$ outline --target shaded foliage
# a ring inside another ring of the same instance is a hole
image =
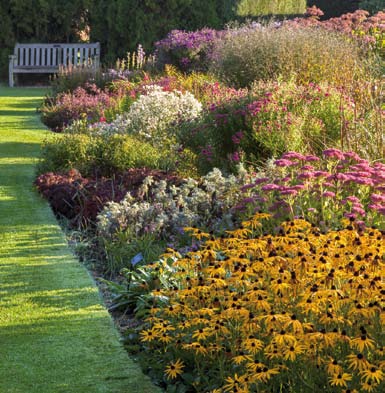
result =
[[[204,27],[220,28],[226,23],[239,17],[247,17],[267,14],[290,14],[304,12],[305,1],[290,0],[269,2],[262,0],[253,1],[247,0],[218,0],[214,1],[198,0],[76,0],[68,0],[64,2],[53,0],[0,0],[0,19],[2,23],[0,34],[0,76],[5,76],[7,71],[8,59],[16,42],[76,42],[80,40],[80,34],[88,25],[91,35],[89,40],[101,43],[102,57],[106,62],[114,62],[117,57],[124,57],[128,51],[134,51],[140,42],[147,51],[153,47],[154,42],[162,38],[172,29],[180,29],[193,30]]]
[[[324,13],[323,19],[327,19],[333,17],[337,17],[345,13],[353,12],[359,8],[360,8],[360,0],[332,0],[334,1],[326,0],[308,0],[308,6],[312,6],[314,5],[321,9]]]
[[[144,168],[133,168],[111,178],[99,177],[101,178],[89,177],[83,177],[79,171],[73,169],[65,173],[56,173],[50,172],[40,175],[35,181],[35,185],[44,198],[48,200],[55,214],[59,216],[67,218],[73,226],[78,226],[88,224],[95,222],[97,214],[101,211],[106,203],[111,201],[120,202],[129,191],[135,196],[143,181],[147,176],[151,176],[157,181],[162,180],[166,180],[172,184],[176,184],[180,182],[177,176],[158,170],[152,170]]]
[[[13,48],[16,42],[75,42],[79,41],[79,34],[85,27],[87,23],[87,6],[90,0],[68,0],[64,2],[59,2],[55,0],[0,0],[0,18],[1,22],[0,41],[0,76],[5,76],[8,65],[8,55],[12,53]]]

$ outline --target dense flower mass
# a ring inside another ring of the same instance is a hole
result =
[[[132,104],[127,112],[119,116],[111,123],[93,125],[97,132],[104,134],[127,133],[137,135],[146,140],[158,146],[162,145],[167,141],[172,139],[171,129],[173,125],[183,121],[187,122],[197,117],[202,110],[202,105],[194,97],[191,93],[187,92],[182,93],[178,91],[165,91],[160,87],[155,85],[147,87],[147,93],[142,95]]]
[[[94,85],[88,85],[87,88],[80,87],[76,88],[72,94],[60,93],[52,105],[48,104],[46,106],[43,110],[43,115],[42,119],[45,124],[57,131],[61,131],[66,126],[75,120],[83,118],[89,118],[90,120],[97,121],[100,117],[104,110],[115,104],[113,98],[106,92],[99,89]]]
[[[361,9],[355,11],[355,12],[345,14],[339,17],[332,18],[322,21],[319,20],[319,16],[323,15],[322,11],[313,6],[312,8],[308,8],[308,18],[297,18],[292,21],[284,22],[294,26],[305,27],[321,27],[331,31],[339,32],[351,36],[365,44],[369,45],[369,47],[381,55],[385,57],[385,11],[380,11],[374,15],[369,16],[369,12]]]
[[[214,45],[217,40],[225,36],[228,32],[204,28],[204,29],[192,32],[188,32],[179,30],[173,30],[164,39],[159,41],[155,44],[159,61],[164,64],[172,64],[177,65],[181,70],[206,69]]]
[[[172,373],[169,367],[165,369],[166,376],[181,377],[187,369],[192,376],[195,392],[230,392],[279,391],[283,385],[286,392],[317,391],[335,389],[381,392],[385,387],[385,340],[383,328],[385,322],[384,303],[384,233],[376,229],[360,230],[353,221],[342,230],[323,233],[303,220],[282,222],[279,236],[263,235],[261,221],[268,216],[260,213],[236,230],[229,231],[226,238],[217,238],[192,228],[188,228],[198,239],[207,238],[206,243],[197,251],[182,257],[170,249],[159,268],[173,271],[169,287],[153,291],[155,303],[140,335],[145,348],[153,354],[185,364]]]
[[[353,152],[343,152],[339,149],[331,148],[323,151],[323,159],[313,155],[302,154],[295,152],[287,152],[279,159],[274,161],[265,173],[259,173],[257,178],[251,183],[242,189],[245,199],[235,208],[245,212],[250,211],[251,207],[255,211],[261,210],[272,213],[278,219],[305,217],[315,224],[330,228],[337,228],[342,218],[352,218],[362,225],[376,225],[385,228],[385,167],[383,163],[376,162],[372,164]]]

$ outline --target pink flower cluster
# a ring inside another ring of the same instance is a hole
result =
[[[385,213],[385,164],[378,162],[371,164],[354,152],[344,152],[338,149],[332,148],[324,151],[322,159],[311,155],[303,155],[297,152],[287,152],[274,162],[275,167],[268,177],[258,178],[249,185],[243,187],[242,191],[245,195],[244,203],[249,211],[251,206],[256,210],[268,210],[280,218],[285,217],[305,216],[310,219],[309,215],[316,216],[315,222],[323,221],[337,226],[337,221],[344,217],[359,221],[364,221],[370,225],[380,223]],[[237,210],[241,210],[239,205]]]
[[[341,16],[322,21],[318,18],[324,14],[319,8],[313,7],[307,9],[307,18],[296,18],[291,21],[284,22],[287,24],[300,27],[321,27],[331,31],[336,31],[350,35],[369,44],[377,44],[378,47],[383,48],[382,43],[385,37],[385,12],[381,11],[372,16],[369,16],[369,12],[362,10],[357,10],[352,13],[348,13]]]

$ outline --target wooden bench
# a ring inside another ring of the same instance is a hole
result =
[[[60,67],[72,66],[79,67],[89,67],[97,69],[100,65],[100,44],[96,43],[84,44],[86,43],[68,44],[23,44],[17,43],[14,49],[14,54],[9,56],[9,86],[14,87],[14,74],[23,73],[57,73]]]

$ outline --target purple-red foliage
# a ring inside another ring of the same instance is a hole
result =
[[[40,175],[35,181],[35,185],[43,197],[47,199],[56,215],[66,217],[73,226],[83,226],[92,225],[95,221],[97,215],[102,209],[105,204],[110,201],[120,202],[129,191],[134,197],[146,176],[152,176],[156,182],[163,179],[172,184],[178,184],[181,180],[176,175],[158,170],[152,170],[144,168],[132,168],[121,174],[117,174],[114,178],[86,178],[81,175],[79,171],[73,169],[63,174],[50,172]]]

